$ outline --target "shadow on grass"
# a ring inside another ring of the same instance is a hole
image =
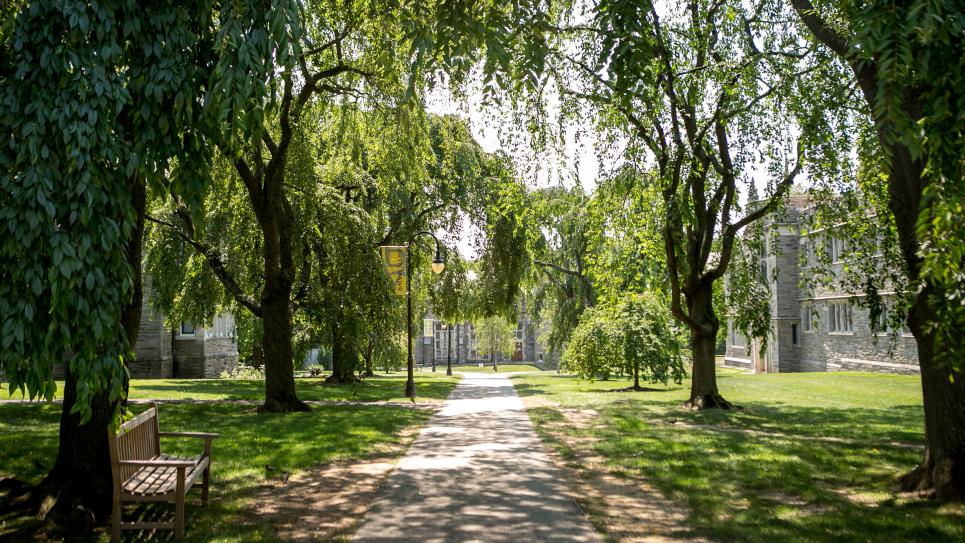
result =
[[[159,422],[161,431],[208,431],[222,434],[214,444],[210,505],[200,507],[200,492],[191,491],[187,512],[187,541],[208,541],[215,537],[231,540],[276,540],[272,527],[250,514],[249,501],[254,490],[267,478],[275,478],[336,460],[369,459],[396,454],[407,430],[424,424],[432,414],[426,411],[384,406],[345,405],[317,406],[310,412],[282,414],[256,413],[252,406],[217,404],[167,404],[159,408]],[[38,482],[55,459],[60,405],[30,404],[0,404],[0,474]],[[192,455],[200,452],[197,440],[164,439],[161,450],[171,454]],[[152,508],[130,508],[124,518],[170,511],[168,506],[157,505]],[[150,536],[148,532],[132,531],[125,540],[140,541]],[[169,532],[158,532],[159,541],[171,539]],[[133,404],[132,411],[139,412],[147,407]]]
[[[138,380],[133,382],[130,395],[131,399],[215,399],[260,401],[265,397],[264,382],[260,380],[187,380]],[[299,399],[321,401],[359,401],[364,402],[397,400],[404,399],[405,376],[391,375],[367,379],[361,382],[345,384],[324,384],[322,379],[306,378],[296,379],[296,389]],[[455,386],[457,379],[440,376],[425,377],[417,376],[417,396],[425,399],[444,400]]]
[[[593,448],[620,474],[628,477],[643,476],[668,496],[687,502],[692,511],[692,522],[702,533],[722,541],[961,541],[965,534],[965,508],[928,502],[890,499],[895,476],[915,466],[921,453],[897,448],[881,448],[835,443],[818,443],[804,440],[653,425],[619,407],[602,412],[606,425],[597,435],[602,438]],[[802,420],[812,415],[798,415]]]

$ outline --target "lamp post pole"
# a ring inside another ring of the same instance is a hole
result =
[[[413,242],[417,236],[426,235],[432,237],[436,244],[436,250],[435,257],[432,263],[432,271],[438,275],[444,270],[445,264],[441,254],[440,245],[438,240],[431,232],[425,231],[419,231],[412,235],[406,246],[406,287],[407,309],[407,378],[404,395],[408,398],[415,398],[414,361],[412,350],[412,313],[411,290],[412,279],[411,268],[411,250]]]
[[[453,328],[451,324],[448,325],[447,338],[448,343],[447,348],[447,369],[446,376],[452,376],[451,358],[452,336],[452,332]]]

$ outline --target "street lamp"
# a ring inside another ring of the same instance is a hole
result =
[[[442,324],[442,328],[447,331],[447,369],[446,376],[452,376],[451,357],[452,333],[452,327],[446,324]]]
[[[434,239],[436,246],[436,252],[431,266],[432,270],[435,274],[441,274],[445,268],[445,262],[442,256],[440,244],[438,240],[431,232],[425,231],[419,231],[412,235],[406,246],[406,279],[407,317],[407,380],[405,386],[405,397],[411,398],[415,399],[414,364],[414,360],[412,352],[412,319],[411,286],[412,280],[411,267],[412,255],[411,250],[412,244],[416,237],[423,235],[428,235]]]

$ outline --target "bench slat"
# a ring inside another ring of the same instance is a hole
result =
[[[124,492],[136,495],[161,495],[175,492],[177,481],[177,467],[142,467],[121,485]],[[198,457],[190,458],[177,457],[161,454],[155,460],[189,460],[196,463],[185,471],[185,489],[189,489],[208,466],[209,462],[207,458]]]

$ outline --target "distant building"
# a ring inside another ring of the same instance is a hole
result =
[[[749,340],[735,328],[732,320],[728,319],[725,364],[752,369],[758,372],[791,372],[860,371],[913,374],[919,373],[916,342],[907,329],[899,331],[898,344],[892,345],[891,332],[879,332],[877,339],[869,323],[869,312],[856,304],[857,297],[831,287],[817,287],[810,291],[802,287],[802,281],[816,264],[816,251],[827,250],[835,277],[843,276],[844,259],[850,250],[846,241],[835,236],[833,231],[808,231],[803,220],[808,210],[810,199],[806,196],[793,196],[784,211],[765,219],[766,249],[758,256],[762,280],[769,282],[771,322],[766,351],[760,354],[760,339]]]
[[[426,316],[418,337],[414,337],[413,356],[416,364],[432,365],[433,359],[437,365],[445,365],[447,360],[448,336],[452,333],[452,345],[451,358],[453,364],[478,363],[490,363],[489,352],[480,352],[477,348],[476,333],[470,321],[450,325],[436,319],[431,312]],[[531,321],[525,309],[525,302],[521,302],[515,333],[515,351],[511,356],[497,355],[497,361],[501,363],[510,362],[534,364],[542,368],[555,368],[558,364],[558,358],[546,350],[538,340],[543,331],[539,323]]]

